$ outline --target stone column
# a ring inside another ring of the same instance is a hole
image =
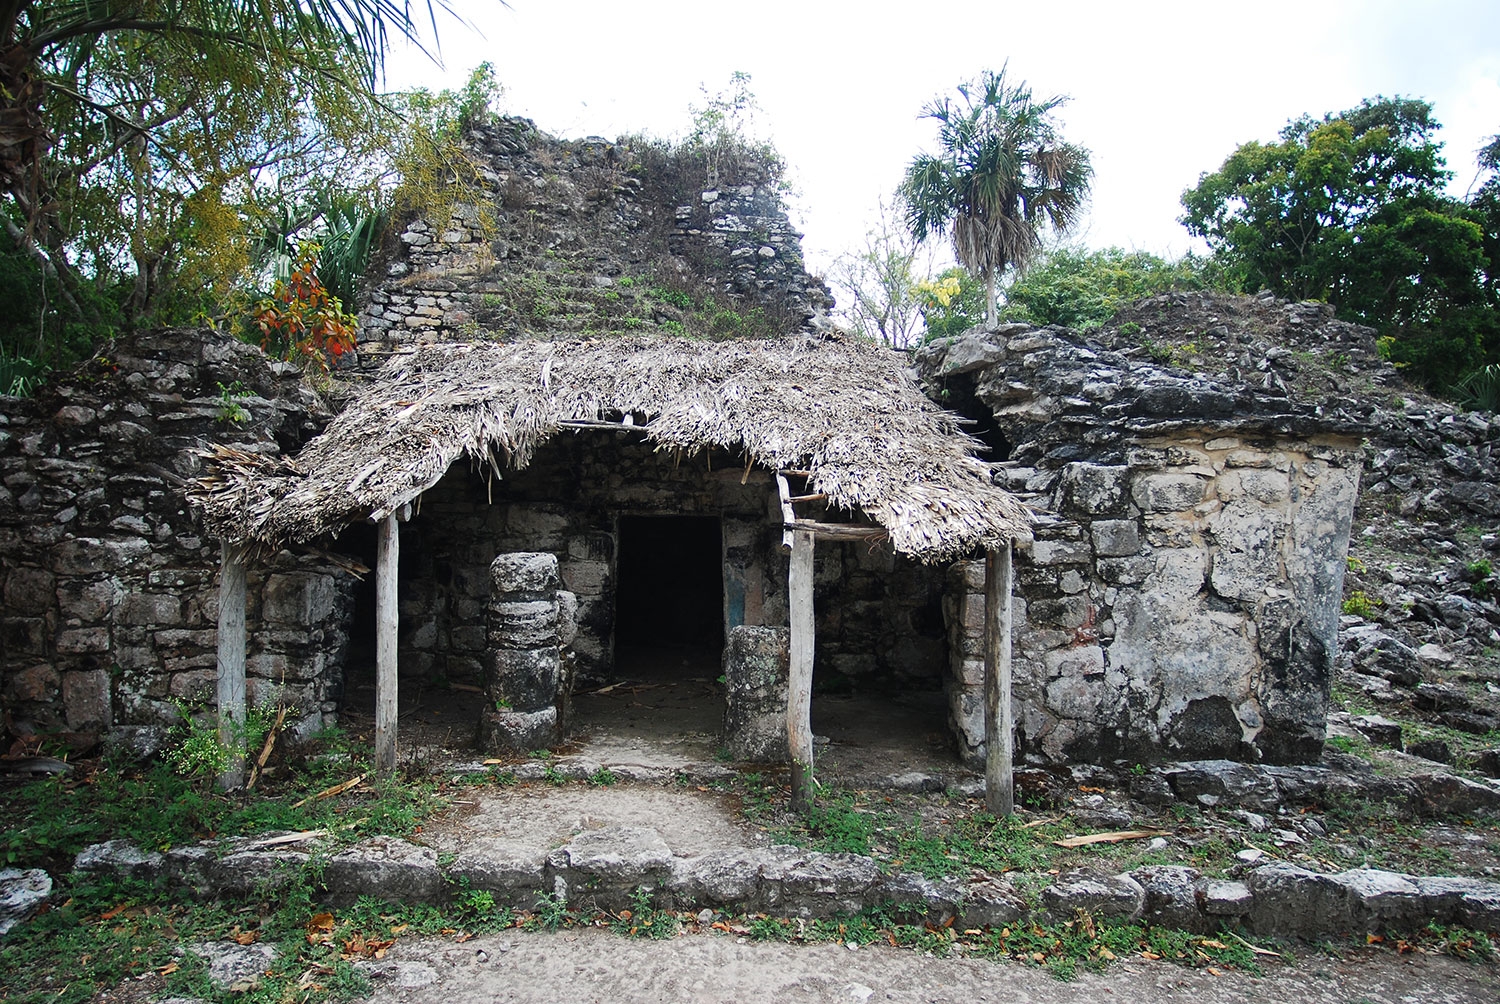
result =
[[[479,722],[479,744],[488,752],[523,752],[555,745],[563,738],[559,706],[565,696],[564,664],[559,633],[559,568],[555,554],[519,552],[499,555],[490,566],[490,597],[486,610],[486,648],[484,660],[486,705]]]
[[[786,715],[789,667],[789,632],[787,628],[739,625],[731,628],[727,635],[723,658],[726,693],[724,739],[729,752],[736,760],[784,763],[789,759]]]

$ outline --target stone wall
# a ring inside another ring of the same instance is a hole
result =
[[[6,399],[0,409],[0,587],[5,601],[0,633],[0,700],[16,728],[98,735],[115,726],[161,725],[177,719],[175,703],[213,699],[219,547],[197,528],[181,496],[181,485],[199,471],[198,451],[210,440],[249,450],[291,450],[320,429],[328,414],[319,396],[303,385],[297,367],[268,361],[259,350],[223,335],[172,329],[123,338],[33,400]],[[323,561],[285,555],[268,567],[252,568],[248,584],[248,697],[252,704],[283,697],[295,704],[302,729],[312,729],[337,707],[352,579]]]
[[[1044,513],[1033,544],[1019,553],[1016,568],[1014,697],[1019,748],[1046,761],[1220,757],[1287,762],[1314,760],[1321,749],[1337,636],[1341,585],[1360,467],[1356,440],[1289,400],[1235,408],[1242,389],[1120,358],[1067,332],[1010,324],[925,350],[918,363],[940,398],[945,381],[989,410],[998,443],[1015,444],[997,475]],[[983,568],[961,565],[952,573],[946,607],[952,655],[950,706],[964,752],[973,760],[982,755]]]

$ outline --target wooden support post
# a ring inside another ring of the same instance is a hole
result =
[[[397,666],[398,608],[397,590],[399,555],[399,524],[395,514],[390,514],[379,523],[377,537],[376,600],[376,681],[375,738],[375,764],[377,771],[388,773],[394,771],[397,761],[398,681]]]
[[[810,712],[814,651],[813,567],[814,537],[810,532],[797,531],[794,535],[789,572],[790,652],[787,711],[787,730],[792,773],[791,805],[794,811],[805,812],[811,807],[814,757]]]
[[[238,788],[244,783],[246,696],[246,572],[243,554],[226,542],[221,544],[221,568],[216,645],[218,733],[220,742],[231,754],[228,766],[219,779],[220,786],[227,790]]]
[[[791,551],[793,547],[793,532],[791,525],[796,519],[794,509],[790,500],[791,496],[786,476],[778,471],[775,476],[783,522],[782,542],[781,544],[783,551]]]
[[[986,557],[985,648],[986,807],[996,816],[1010,816],[1014,811],[1012,702],[1011,698],[1012,614],[1012,547],[1008,544],[1004,551],[989,551]]]

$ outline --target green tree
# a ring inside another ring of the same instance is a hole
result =
[[[5,258],[17,278],[33,271],[41,302],[30,342],[11,336],[9,349],[39,361],[64,362],[115,323],[186,321],[255,297],[241,288],[257,234],[296,218],[305,227],[307,202],[364,202],[373,210],[399,126],[395,104],[374,94],[387,44],[393,36],[410,37],[447,7],[446,0],[209,0],[21,0],[0,6],[0,219],[12,248],[32,259],[28,270]]]
[[[925,341],[954,337],[985,320],[986,290],[972,274],[961,266],[953,266],[917,284],[916,290],[926,328]]]
[[[1147,297],[1175,289],[1225,288],[1226,280],[1213,262],[1190,254],[1174,262],[1143,251],[1127,252],[1117,248],[1090,251],[1079,247],[1061,247],[1045,251],[1005,289],[1006,304],[1001,314],[1007,319],[1042,325],[1054,324],[1084,330],[1106,323],[1120,308]]]
[[[1024,82],[1010,83],[1004,66],[999,73],[985,71],[978,80],[959,85],[957,99],[941,97],[924,108],[923,116],[938,122],[939,154],[919,154],[907,168],[902,188],[910,230],[919,241],[950,227],[957,260],[986,285],[986,321],[996,321],[996,282],[1009,267],[1023,268],[1041,246],[1041,228],[1048,223],[1057,234],[1067,232],[1081,216],[1092,175],[1088,151],[1060,139],[1051,114],[1067,100],[1059,95],[1038,101]]]
[[[0,188],[25,195],[35,194],[35,168],[47,158],[49,106],[64,94],[73,98],[87,118],[114,122],[133,134],[149,133],[156,123],[121,120],[112,95],[79,87],[102,42],[124,40],[126,44],[158,44],[194,66],[193,76],[204,89],[242,84],[265,72],[278,77],[290,72],[318,79],[325,91],[374,92],[392,32],[415,42],[423,21],[435,24],[437,10],[448,10],[447,0],[426,0],[426,19],[419,18],[410,0],[3,0],[0,4]]]
[[[1435,388],[1448,385],[1462,373],[1495,357],[1500,340],[1489,284],[1490,263],[1483,210],[1444,194],[1449,178],[1430,105],[1421,100],[1376,97],[1338,115],[1294,120],[1282,131],[1279,143],[1246,143],[1183,195],[1185,227],[1208,242],[1216,257],[1248,288],[1264,287],[1290,299],[1322,298],[1335,305],[1341,316],[1372,325],[1390,338],[1393,357]]]

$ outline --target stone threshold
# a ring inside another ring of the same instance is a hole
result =
[[[1500,883],[1471,878],[1417,876],[1366,868],[1325,875],[1277,861],[1251,868],[1238,879],[1213,878],[1186,866],[1147,866],[1117,875],[1083,869],[1060,873],[978,874],[931,879],[912,873],[883,874],[875,860],[861,855],[809,851],[790,846],[726,848],[690,857],[675,856],[655,828],[617,825],[586,831],[550,851],[479,840],[451,859],[428,847],[391,837],[375,837],[332,854],[320,866],[325,902],[337,909],[365,895],[403,903],[445,904],[459,891],[491,892],[498,905],[531,910],[543,896],[572,909],[619,911],[644,891],[658,907],[824,919],[881,906],[913,919],[942,923],[952,918],[967,927],[1070,921],[1083,909],[1099,920],[1138,921],[1200,933],[1239,928],[1260,935],[1319,938],[1361,933],[1402,933],[1434,922],[1500,934]],[[227,897],[261,894],[290,882],[319,856],[322,836],[315,832],[219,840],[153,853],[118,840],[87,847],[75,860],[76,872],[159,882],[203,896]]]

